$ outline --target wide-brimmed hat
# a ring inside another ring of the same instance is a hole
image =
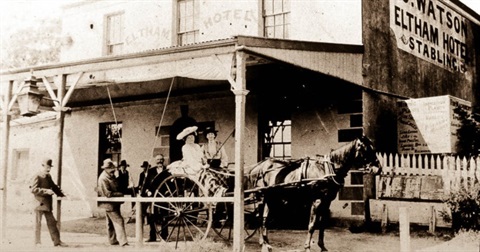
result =
[[[149,167],[149,163],[147,161],[143,161],[142,165],[139,167],[144,168],[148,168]]]
[[[51,167],[53,166],[52,163],[52,159],[47,158],[42,161],[42,166],[43,166],[47,165]]]
[[[180,140],[191,134],[196,134],[196,130],[199,128],[196,126],[191,126],[184,129],[184,130],[177,135],[176,139],[179,140]]]
[[[119,166],[129,167],[131,165],[127,164],[126,160],[121,160]]]
[[[204,130],[203,134],[206,136],[210,133],[216,134],[214,135],[217,136],[218,131],[216,130],[212,127],[208,127]]]
[[[103,161],[103,165],[100,167],[103,169],[112,169],[116,168],[115,164],[114,163],[111,159],[106,159]]]

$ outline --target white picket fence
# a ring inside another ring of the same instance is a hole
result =
[[[407,175],[430,176],[441,176],[444,184],[444,192],[448,194],[453,191],[458,190],[462,184],[467,190],[480,183],[480,157],[468,159],[461,157],[452,155],[432,154],[398,154],[376,153],[382,165],[382,175]]]

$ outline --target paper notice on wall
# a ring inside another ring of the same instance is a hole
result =
[[[397,102],[397,110],[398,151],[403,154],[426,153],[454,153],[456,149],[456,141],[457,143],[456,131],[462,125],[458,119],[459,117],[455,112],[455,108],[460,106],[467,109],[470,107],[470,103],[454,97],[448,96],[441,96],[406,100]]]

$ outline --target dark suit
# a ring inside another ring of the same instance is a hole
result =
[[[157,172],[157,165],[148,169],[143,185],[141,189],[141,197],[154,197],[155,191],[163,180],[171,174],[163,167],[161,172]],[[153,213],[154,209],[150,209],[150,213],[147,214],[147,208],[152,204],[148,203],[145,203],[142,208],[143,213],[147,215],[147,222],[150,226],[149,239],[151,241],[156,241],[156,231],[155,222],[158,217],[159,216],[155,215],[159,213]],[[162,238],[166,238],[167,233],[166,232],[167,230],[162,228],[162,232],[161,234]]]
[[[141,172],[139,176],[138,186],[137,189],[136,193],[141,194],[142,188],[144,188],[145,179],[146,175],[146,172]]]
[[[61,197],[65,196],[61,190],[53,181],[50,174],[42,171],[37,173],[32,179],[30,187],[32,193],[33,193],[36,200],[36,206],[34,210],[36,214],[35,231],[35,243],[40,245],[41,241],[41,223],[42,215],[45,215],[46,220],[49,231],[54,245],[58,245],[61,243],[59,231],[57,227],[57,222],[54,217],[52,211],[52,195],[47,194],[48,189],[52,190],[56,195]]]

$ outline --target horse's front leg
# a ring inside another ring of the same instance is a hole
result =
[[[310,252],[310,249],[312,237],[315,230],[316,222],[317,224],[317,210],[320,203],[320,199],[318,199],[314,201],[311,206],[310,214],[308,226],[308,231],[306,240],[304,244],[304,246],[305,252]]]
[[[320,205],[317,214],[319,216],[318,223],[319,234],[318,245],[320,248],[322,252],[324,252],[328,251],[324,243],[324,237],[325,227],[326,229],[329,213],[329,209],[331,201],[324,200]]]

